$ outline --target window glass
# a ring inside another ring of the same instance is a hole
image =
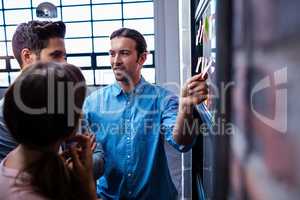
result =
[[[132,3],[124,4],[124,18],[140,18],[151,17],[155,16],[153,14],[154,10],[153,9],[153,2],[147,2],[145,3]]]
[[[93,70],[81,70],[82,73],[86,81],[86,84],[89,85],[94,85],[94,75]]]
[[[94,51],[97,52],[108,52],[110,48],[110,39],[107,37],[103,38],[95,38],[94,41]]]
[[[115,77],[113,71],[110,69],[106,69],[104,70],[95,70],[95,76],[96,84],[99,85],[104,85],[111,84],[115,82]]]
[[[10,62],[12,70],[13,69],[20,69],[20,66],[16,59],[11,59]]]
[[[121,4],[113,4],[109,5],[97,5],[93,6],[93,19],[96,20],[116,19],[120,19],[122,18],[121,9]]]
[[[6,60],[4,59],[0,59],[0,69],[6,69]]]
[[[97,56],[97,66],[100,67],[107,66],[111,66],[110,61],[110,56],[108,55],[100,55],[102,56]]]
[[[90,6],[76,6],[72,7],[63,7],[62,10],[62,16],[63,21],[67,22],[68,21],[81,21],[90,20],[91,18],[90,10]]]
[[[7,46],[8,56],[13,56],[12,45],[12,43],[11,42],[7,42]]]
[[[29,8],[31,7],[30,0],[20,0],[22,1],[18,0],[4,0],[4,8]]]
[[[12,40],[13,35],[17,27],[18,26],[6,26],[6,32],[7,40]]]
[[[0,56],[6,56],[6,47],[5,42],[0,42],[0,50],[1,48],[0,52]]]
[[[0,39],[1,41],[5,41],[5,37],[4,28],[2,27],[0,27]],[[0,17],[1,17],[1,16],[0,15]]]
[[[123,2],[133,2],[144,1],[146,0],[123,0]]]
[[[95,3],[93,4],[98,3],[121,3],[121,0],[92,0],[92,3]]]
[[[93,22],[93,26],[94,36],[110,36],[112,32],[122,27],[122,22],[120,21],[102,21],[100,22]]]
[[[153,63],[153,54],[149,53],[147,56],[147,58],[144,64],[145,65],[152,65]]]
[[[71,56],[73,57],[67,57],[67,62],[71,64],[75,65],[79,67],[91,67],[91,57],[89,56],[81,56],[75,57]]]
[[[75,0],[77,1],[71,0],[62,0],[61,3],[62,1],[62,5],[75,5],[86,4],[90,4],[90,0]]]
[[[19,71],[17,72],[10,72],[10,84],[14,82],[16,78],[20,75],[21,72]]]
[[[149,51],[153,51],[155,47],[154,42],[154,36],[152,35],[148,36],[144,36],[147,44],[147,50]]]
[[[155,83],[155,69],[153,68],[142,68],[141,73],[142,75],[145,79],[146,80],[151,83]]]
[[[65,39],[66,51],[66,52],[71,53],[90,53],[92,50],[92,40],[88,38],[89,39]]]
[[[91,37],[91,23],[89,22],[84,22],[82,23],[66,23],[66,38],[71,37]]]
[[[154,20],[152,19],[144,19],[142,20],[124,20],[124,27],[131,28],[136,30],[143,34],[154,34]]]
[[[40,3],[42,3],[46,1],[47,2],[49,2],[55,5],[55,6],[59,6],[60,4],[60,0],[32,0],[32,3],[33,7],[37,7]]]
[[[0,72],[0,87],[8,87],[9,86],[8,73],[6,72]]]
[[[5,20],[6,24],[17,24],[30,21],[32,19],[31,16],[31,10],[29,9],[21,9],[19,10],[6,10],[5,13]]]
[[[3,12],[4,11],[0,10],[0,25],[3,25]],[[1,6],[1,2],[0,4]]]

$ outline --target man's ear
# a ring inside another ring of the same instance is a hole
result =
[[[146,61],[148,52],[145,52],[141,54],[138,60],[138,64],[142,66],[145,62]]]
[[[21,53],[22,67],[23,68],[33,63],[36,59],[36,54],[32,52],[32,51],[27,48],[23,48],[25,49],[22,49]]]

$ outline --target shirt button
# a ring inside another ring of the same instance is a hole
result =
[[[129,173],[128,176],[129,178],[131,175],[131,173]]]

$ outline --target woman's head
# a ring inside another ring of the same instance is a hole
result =
[[[24,70],[16,80],[9,88],[5,96],[4,108],[3,113],[6,124],[11,134],[17,142],[30,148],[39,150],[54,144],[70,136],[76,129],[79,119],[81,110],[85,96],[86,88],[84,77],[78,68],[70,64],[61,64],[52,62],[46,63],[39,62],[33,65]]]

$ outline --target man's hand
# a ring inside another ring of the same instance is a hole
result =
[[[192,77],[187,81],[182,89],[181,98],[181,109],[184,108],[189,108],[193,107],[193,106],[201,103],[205,100],[207,99],[208,89],[208,87],[206,83],[207,75],[203,77],[202,78],[202,74],[198,74]]]

